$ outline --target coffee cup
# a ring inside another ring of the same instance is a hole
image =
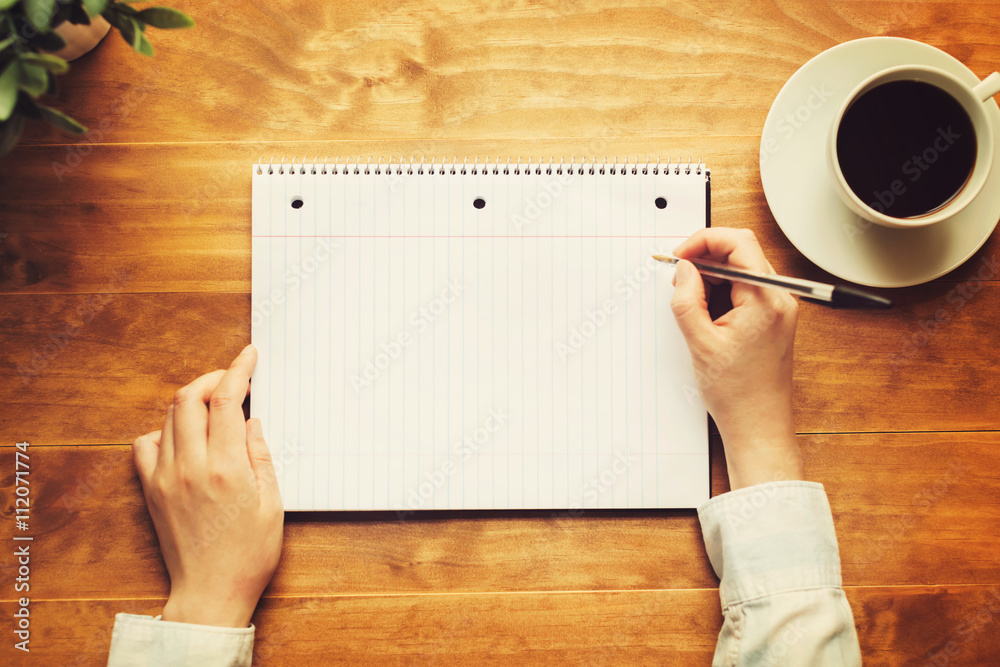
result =
[[[926,226],[951,218],[969,205],[981,191],[993,167],[994,131],[987,111],[992,97],[1000,91],[1000,73],[993,73],[972,87],[949,73],[933,67],[910,65],[885,69],[865,79],[849,93],[835,115],[828,140],[828,164],[835,190],[847,207],[866,220],[891,228],[910,228]]]

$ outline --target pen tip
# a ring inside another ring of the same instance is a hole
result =
[[[671,263],[671,258],[667,256],[661,255],[653,255],[652,258],[658,261],[667,263]]]

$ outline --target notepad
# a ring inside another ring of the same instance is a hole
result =
[[[466,164],[360,163],[253,165],[251,331],[260,357],[252,379],[251,415],[262,420],[286,510],[395,510],[402,517],[416,511],[448,509],[541,509],[567,511],[609,508],[691,508],[709,498],[707,414],[697,392],[689,354],[670,310],[673,269],[650,258],[670,251],[687,236],[709,224],[709,173],[702,164]]]

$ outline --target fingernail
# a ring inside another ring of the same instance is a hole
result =
[[[246,354],[247,353],[253,348],[253,344],[249,344],[241,351],[240,355]]]

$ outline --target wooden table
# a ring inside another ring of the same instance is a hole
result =
[[[168,581],[128,447],[134,436],[157,428],[175,388],[226,363],[250,340],[250,163],[273,156],[618,157],[700,157],[713,169],[713,224],[754,229],[777,271],[817,279],[830,278],[794,250],[773,221],[760,187],[758,143],[766,112],[781,86],[807,59],[838,43],[871,35],[907,36],[940,47],[983,76],[1000,66],[1000,3],[747,0],[638,3],[616,0],[451,2],[177,2],[199,22],[192,32],[152,32],[155,59],[134,55],[116,34],[75,64],[55,103],[98,132],[80,141],[36,125],[0,167],[0,422],[5,543],[0,570],[4,664],[104,664],[115,612],[158,614],[168,592]],[[694,511],[590,511],[577,518],[521,511],[420,513],[401,522],[390,513],[289,514],[281,565],[257,610],[256,664],[425,663],[709,664],[721,621],[717,590]],[[1000,654],[1000,378],[1000,282],[976,277],[1000,252],[997,233],[966,265],[926,285],[891,292],[900,307],[885,314],[801,308],[796,361],[796,420],[809,478],[825,483],[836,520],[845,585],[868,664],[995,664]],[[31,442],[31,657],[13,650],[14,576],[14,443]],[[728,490],[721,442],[713,440],[712,493]],[[949,321],[925,334],[942,309]]]

